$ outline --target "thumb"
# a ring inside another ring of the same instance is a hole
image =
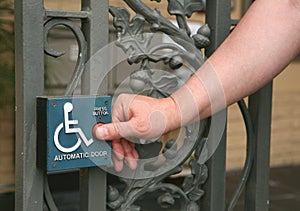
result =
[[[98,123],[93,128],[92,132],[95,138],[102,140],[109,140],[120,139],[121,137],[119,133],[115,128],[114,123],[110,123],[106,124]]]
[[[115,140],[128,137],[132,137],[136,135],[129,122],[115,122],[117,123],[112,123],[104,124],[100,123],[95,125],[92,132],[93,132],[93,134],[97,139],[106,140]]]

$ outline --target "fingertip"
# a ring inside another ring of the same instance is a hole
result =
[[[124,160],[121,160],[117,159],[113,154],[112,159],[114,166],[115,171],[120,172],[123,170],[123,164],[124,166],[123,161]]]
[[[103,123],[99,123],[97,124],[93,127],[92,132],[95,137],[99,139],[106,140],[108,137],[108,130],[104,125]]]
[[[137,167],[137,160],[133,158],[126,158],[126,163],[127,161],[128,166],[131,170],[135,170]]]
[[[134,148],[132,151],[133,158],[137,160],[139,157],[139,155],[136,149]]]
[[[116,159],[121,160],[125,159],[124,158],[124,152],[121,146],[118,147],[114,146],[113,149],[113,155],[114,155]]]

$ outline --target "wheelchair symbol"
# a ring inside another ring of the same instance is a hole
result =
[[[82,142],[83,141],[87,147],[93,143],[93,139],[92,138],[88,140],[85,135],[81,128],[70,128],[70,125],[74,125],[78,124],[78,120],[69,120],[69,113],[73,110],[73,106],[72,103],[68,102],[66,103],[65,103],[63,108],[64,112],[64,123],[60,123],[56,129],[54,135],[54,143],[57,148],[58,149],[63,152],[65,153],[69,153],[74,151],[78,149]],[[78,133],[79,135],[79,137],[75,145],[71,147],[65,147],[60,144],[59,138],[59,134],[63,127],[65,127],[65,134],[71,134]]]

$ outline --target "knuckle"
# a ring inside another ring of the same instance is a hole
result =
[[[298,10],[300,9],[300,1],[298,0],[290,0],[291,5]]]
[[[149,133],[151,129],[151,125],[150,125],[149,121],[143,120],[138,120],[134,122],[135,126],[134,124],[134,128],[136,128],[137,132],[142,134]]]

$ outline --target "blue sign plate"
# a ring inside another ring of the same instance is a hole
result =
[[[38,135],[38,151],[39,149],[38,157],[39,163],[46,166],[48,172],[96,166],[104,166],[111,165],[111,147],[110,143],[102,140],[98,140],[93,136],[92,131],[93,127],[98,123],[111,123],[111,97],[107,96],[81,96],[79,97],[62,98],[56,97],[50,98],[44,97],[40,97],[37,99]],[[43,161],[42,155],[46,157],[46,161]]]

